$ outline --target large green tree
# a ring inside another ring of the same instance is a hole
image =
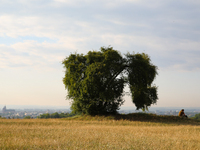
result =
[[[65,70],[65,77],[63,78],[63,82],[68,92],[67,98],[72,100],[72,104],[71,109],[76,113],[81,113],[94,115],[99,114],[116,113],[119,108],[123,103],[124,88],[127,83],[130,88],[133,103],[135,104],[137,109],[141,109],[146,110],[152,104],[156,103],[158,98],[157,95],[157,87],[152,85],[153,80],[154,80],[157,73],[157,67],[152,64],[150,59],[148,55],[143,53],[141,54],[126,54],[124,58],[119,52],[111,47],[101,47],[101,51],[89,51],[86,55],[80,54],[75,53],[70,55],[64,59],[63,63]]]

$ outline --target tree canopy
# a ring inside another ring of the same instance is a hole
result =
[[[197,114],[196,113],[194,117],[190,117],[193,119],[200,119],[200,113]]]
[[[135,104],[137,109],[148,109],[149,106],[156,103],[158,98],[157,95],[157,87],[152,85],[152,83],[155,78],[157,74],[157,67],[151,63],[151,61],[148,55],[143,53],[141,54],[134,54],[127,53],[124,57],[116,50],[111,47],[101,47],[100,51],[89,51],[86,55],[74,53],[65,58],[62,63],[63,63],[65,70],[65,77],[63,78],[63,82],[68,92],[67,98],[72,100],[72,104],[71,108],[73,112],[77,113],[81,113],[94,115],[99,114],[116,113],[119,108],[124,102],[123,98],[124,92],[124,88],[127,83],[130,89],[133,103]]]
[[[39,116],[36,117],[41,119],[46,118],[44,119],[52,118],[64,118],[71,117],[75,115],[74,113],[60,113],[60,114],[57,112],[50,114],[48,113],[39,115]]]

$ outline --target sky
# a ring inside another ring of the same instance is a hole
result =
[[[142,0],[114,0],[110,1],[104,0],[11,0],[0,0],[0,105],[39,105],[62,106],[70,106],[70,101],[65,99],[67,92],[62,81],[64,74],[64,70],[62,62],[69,55],[76,52],[85,54],[89,51],[95,50],[99,50],[102,46],[106,47],[110,46],[117,50],[122,54],[131,53],[145,53],[149,55],[153,64],[158,67],[158,75],[153,83],[158,87],[158,99],[157,104],[151,107],[200,107],[200,18],[200,1],[196,0],[167,0],[163,1],[151,0],[146,1]],[[127,106],[134,107],[130,97],[124,96],[125,102],[123,106]]]

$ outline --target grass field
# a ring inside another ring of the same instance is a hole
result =
[[[189,119],[183,119],[176,117],[172,117],[138,114],[132,114],[128,115],[121,115],[113,117],[112,116],[106,117],[101,117],[81,116],[64,119],[0,119],[0,149],[4,150],[5,149],[35,149],[39,150],[48,149],[70,149],[74,150],[101,149],[130,149],[143,150],[141,149],[149,150],[153,149],[160,150],[182,150],[186,149],[191,150],[200,150],[200,122]]]

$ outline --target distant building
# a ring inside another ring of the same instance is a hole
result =
[[[6,109],[6,106],[4,106],[2,110],[2,113],[14,113],[16,111],[13,109]]]

